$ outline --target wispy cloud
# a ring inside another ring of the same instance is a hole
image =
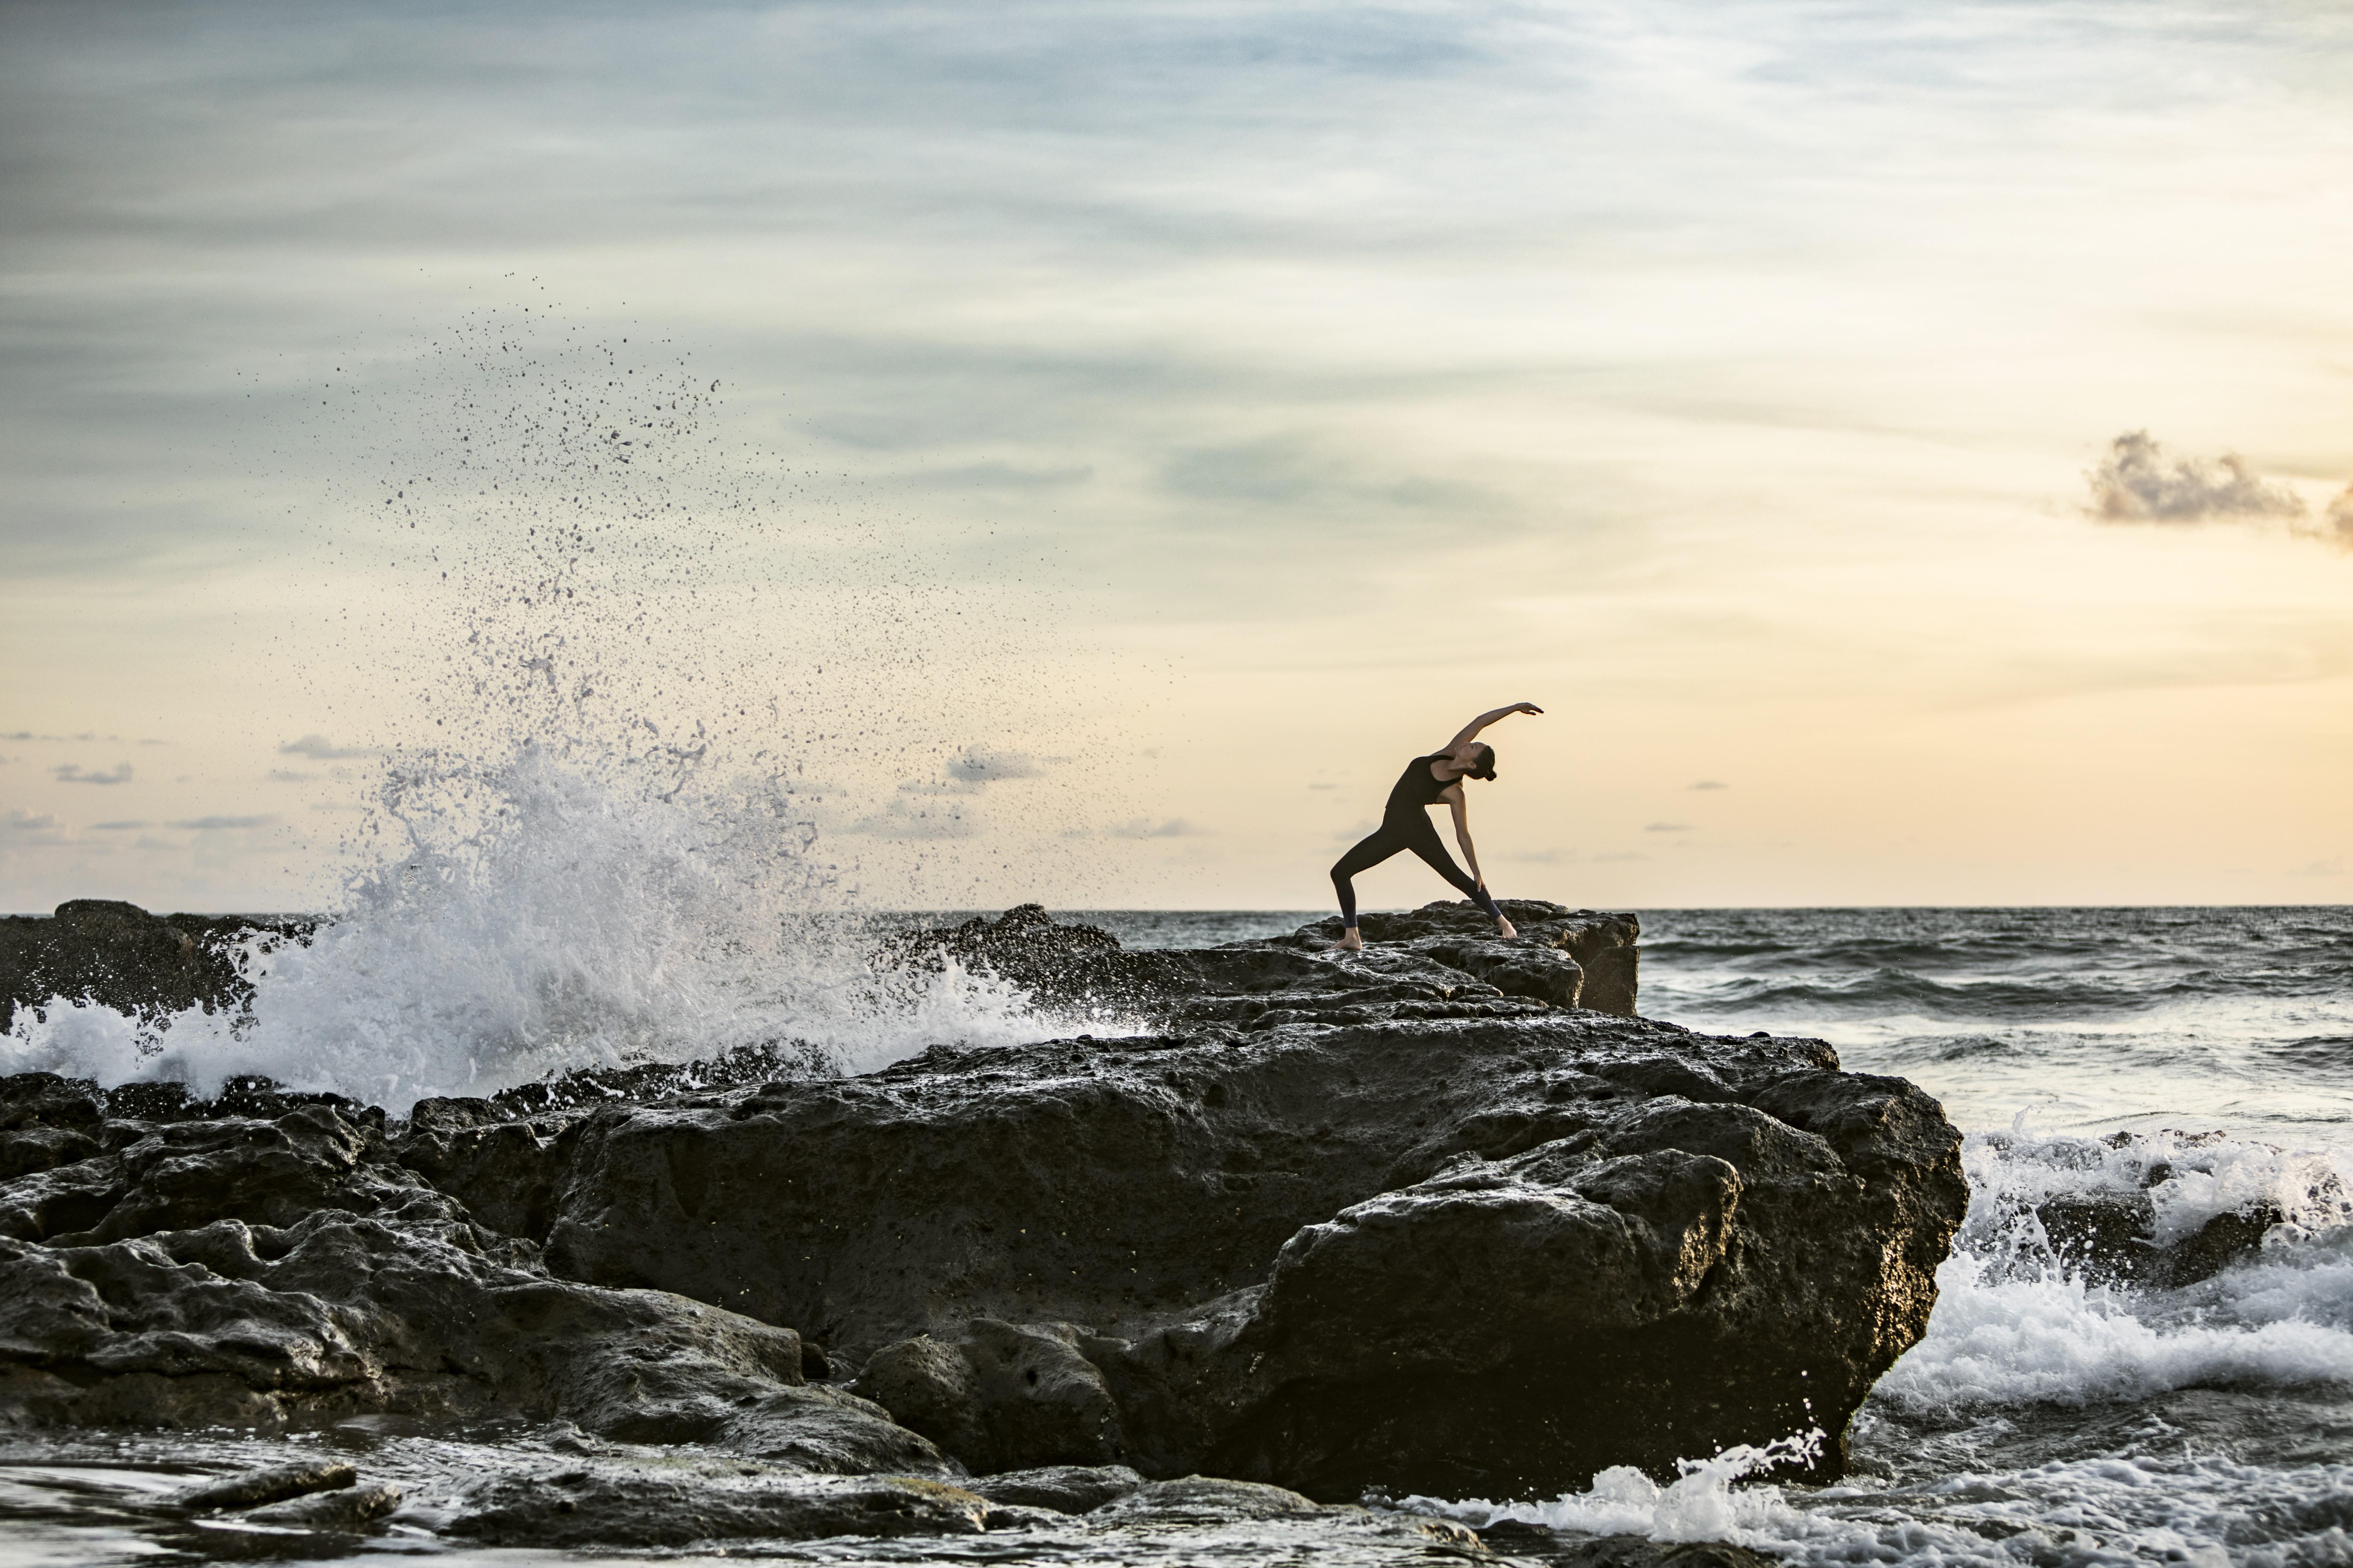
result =
[[[31,814],[19,809],[11,809],[5,818],[0,818],[0,833],[21,841],[44,842],[51,843],[63,841],[58,831],[60,826],[58,819],[51,814]]]
[[[1722,782],[1712,780],[1700,780],[1686,786],[1693,791],[1710,792],[1729,789],[1729,785]]]
[[[278,747],[279,754],[302,757],[314,761],[325,761],[375,757],[383,754],[379,750],[339,746],[322,735],[311,732]]]
[[[952,779],[971,784],[981,784],[1012,779],[1039,776],[1045,770],[1039,761],[1027,752],[1000,751],[982,746],[972,746],[947,765],[946,771]]]
[[[278,819],[269,814],[250,816],[208,816],[192,819],[174,821],[165,825],[175,829],[199,831],[216,831],[251,829],[273,825]]]
[[[58,783],[102,785],[114,785],[131,782],[134,773],[132,767],[126,761],[110,771],[90,772],[76,764],[63,764],[53,771]]]
[[[109,832],[140,830],[151,826],[148,822],[142,820],[117,820],[90,824],[92,831]]]
[[[265,775],[267,782],[290,784],[311,782],[322,775],[315,773],[280,768],[269,770]]]
[[[1104,828],[1103,837],[1132,839],[1176,838],[1208,837],[1210,831],[1181,817],[1171,817],[1155,824],[1148,818],[1139,818]]]
[[[1678,833],[1693,831],[1692,825],[1668,822],[1654,822],[1644,826],[1644,832],[1657,834]]]
[[[2305,515],[2305,503],[2293,490],[2260,479],[2242,457],[2229,453],[2211,461],[2191,457],[2168,458],[2162,446],[2143,430],[2121,434],[2112,441],[2107,456],[2088,474],[2091,514],[2110,521],[2191,523],[2272,517],[2291,518]]]

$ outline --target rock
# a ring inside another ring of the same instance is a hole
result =
[[[1620,1463],[1670,1475],[1674,1459],[1827,1427],[1817,1480],[1843,1467],[1843,1428],[1874,1378],[1921,1334],[1966,1194],[1952,1126],[1908,1083],[1842,1073],[1820,1042],[1718,1037],[1592,1009],[1594,976],[1621,971],[1631,1008],[1631,919],[1514,900],[1515,943],[1463,904],[1366,919],[1366,952],[1328,952],[1318,931],[1194,952],[1137,952],[1029,910],[925,936],[913,949],[1127,1002],[1151,1033],[975,1050],[941,1047],[865,1078],[831,1077],[795,1048],[766,1046],[697,1070],[630,1067],[476,1100],[426,1101],[405,1126],[350,1102],[245,1082],[207,1105],[165,1085],[99,1091],[37,1074],[0,1082],[0,1131],[31,1135],[0,1196],[0,1423],[278,1424],[368,1412],[566,1420],[612,1444],[698,1445],[736,1457],[653,1468],[602,1452],[535,1480],[485,1480],[467,1508],[482,1540],[659,1544],[750,1534],[983,1528],[988,1511],[1051,1506],[893,1480],[871,1493],[819,1478],[1129,1467],[1155,1484],[1100,1506],[1121,1520],[1245,1519],[1365,1493],[1559,1494]]]
[[[220,1423],[271,1427],[308,1415],[371,1412],[558,1416],[623,1441],[712,1444],[814,1471],[954,1472],[938,1450],[871,1404],[839,1389],[803,1386],[803,1346],[794,1331],[657,1290],[606,1289],[550,1277],[530,1241],[497,1235],[390,1156],[377,1114],[307,1103],[269,1121],[237,1115],[153,1124],[101,1118],[100,1142],[111,1152],[0,1186],[0,1426],[127,1423],[188,1427]],[[0,1104],[58,1105],[61,1080],[33,1074],[0,1081]]]
[[[1180,1479],[1150,1483],[1097,1508],[1092,1516],[1098,1524],[1126,1526],[1205,1525],[1312,1515],[1324,1510],[1312,1500],[1281,1487],[1193,1474]]]
[[[1132,1468],[1115,1465],[1100,1467],[1053,1466],[1004,1472],[965,1482],[966,1488],[994,1504],[1052,1510],[1063,1514],[1086,1513],[1134,1491],[1144,1485],[1143,1478]]]
[[[1096,1466],[1113,1464],[1124,1456],[1117,1408],[1099,1370],[1082,1352],[1082,1333],[1069,1324],[1015,1325],[982,1316],[969,1321],[953,1344],[924,1335],[884,1347],[871,1360],[856,1385],[902,1423],[924,1435],[976,1472],[1019,1470],[1040,1465]]]
[[[248,1521],[276,1526],[357,1534],[398,1507],[404,1494],[399,1487],[386,1483],[372,1483],[314,1494],[253,1510],[241,1516]]]
[[[746,1538],[807,1540],[826,1537],[981,1533],[990,1507],[983,1499],[955,1487],[901,1476],[804,1477],[752,1466],[691,1464],[657,1468],[598,1462],[541,1472],[494,1477],[463,1493],[442,1529],[489,1544],[567,1550],[584,1547],[662,1548]]]
[[[164,1500],[171,1506],[193,1512],[250,1509],[330,1489],[353,1488],[356,1480],[356,1471],[349,1463],[320,1459],[247,1472],[188,1488]]]
[[[2257,1252],[2269,1230],[2285,1221],[2285,1215],[2276,1205],[2265,1203],[2237,1212],[2224,1212],[2211,1216],[2197,1232],[2160,1250],[2163,1283],[2172,1288],[2207,1279]]]
[[[251,984],[229,954],[235,943],[259,933],[264,953],[279,942],[306,940],[311,923],[259,921],[240,917],[154,916],[131,903],[80,899],[58,905],[51,917],[0,916],[0,1033],[10,1028],[17,1007],[44,1009],[53,996],[103,1005],[149,1020],[199,1005],[208,1012],[240,1008],[251,994]]]
[[[1497,1524],[1481,1531],[1486,1543],[1513,1560],[1532,1559],[1572,1568],[1777,1568],[1777,1561],[1743,1546],[1723,1542],[1662,1542],[1633,1534],[1567,1539],[1537,1525]]]
[[[1876,1377],[1925,1330],[1939,1264],[1967,1202],[1955,1133],[1933,1102],[1902,1081],[1842,1074],[1819,1043],[1703,1037],[1672,1026],[1516,1003],[1508,1010],[932,1053],[863,1079],[786,1081],[652,1107],[607,1106],[581,1122],[547,1239],[552,1268],[602,1285],[654,1285],[800,1327],[866,1366],[856,1387],[976,1470],[1118,1461],[1163,1478],[1199,1469],[1345,1500],[1370,1487],[1454,1495],[1574,1489],[1608,1464],[1637,1463],[1668,1476],[1676,1458],[1823,1426],[1833,1434],[1814,1476],[1841,1469],[1843,1427]],[[1277,946],[1211,960],[1318,1018],[1317,984],[1367,984],[1322,956]]]

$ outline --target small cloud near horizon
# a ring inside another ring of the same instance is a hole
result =
[[[78,764],[64,764],[54,769],[54,775],[58,783],[111,785],[132,782],[132,767],[125,761],[110,771],[96,773],[86,771]]]
[[[165,826],[174,829],[197,831],[240,830],[271,826],[277,819],[273,815],[250,816],[208,816],[197,818],[168,822]]]
[[[2305,501],[2287,488],[2263,480],[2235,453],[2211,461],[2189,457],[2168,459],[2163,446],[2143,429],[2116,436],[2100,464],[2087,475],[2091,492],[2089,513],[2108,521],[2184,523],[2268,517],[2296,518],[2306,514]]]
[[[1694,831],[1692,825],[1664,822],[1656,822],[1645,826],[1644,831],[1650,833],[1678,833]]]
[[[313,781],[322,775],[309,772],[281,768],[269,770],[265,775],[266,781],[275,783],[305,783]]]
[[[1703,792],[1722,791],[1730,788],[1728,784],[1719,781],[1710,780],[1701,780],[1687,786],[1688,790]]]
[[[142,820],[118,820],[96,823],[90,825],[93,831],[103,831],[107,832],[140,830],[149,827],[151,824]]]
[[[1039,776],[1044,771],[1039,761],[1027,752],[1000,751],[975,744],[968,747],[957,757],[949,763],[946,770],[950,777],[960,782],[981,785],[1003,780]]]
[[[311,732],[278,747],[279,754],[303,757],[312,761],[328,761],[375,757],[382,754],[377,749],[338,746],[322,735]]]

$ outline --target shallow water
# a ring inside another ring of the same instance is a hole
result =
[[[1767,1455],[1694,1456],[1691,1473],[1666,1489],[1631,1473],[1607,1473],[1584,1493],[1550,1500],[1419,1500],[1490,1532],[1499,1551],[1539,1560],[1588,1531],[1738,1541],[1794,1562],[1827,1564],[2353,1563],[2353,909],[1662,911],[1644,915],[1643,1011],[1709,1032],[1802,1034],[1831,1038],[1851,1069],[1905,1075],[1939,1096],[1964,1131],[1973,1199],[1927,1335],[1883,1381],[1854,1428],[1854,1474],[1834,1489],[1776,1485]],[[457,1549],[430,1535],[431,1499],[456,1476],[545,1457],[546,1433],[402,1434],[360,1423],[301,1440],[351,1447],[369,1476],[409,1483],[413,1500],[383,1537],[343,1545],[160,1526],[133,1501],[188,1470],[282,1459],[289,1445],[230,1434],[81,1440],[0,1452],[0,1564],[394,1552],[519,1563],[537,1553]],[[1428,1546],[1320,1521],[1109,1535],[1084,1529],[963,1539],[731,1547],[730,1553],[835,1561],[1428,1562]],[[2033,1206],[2057,1194],[2147,1193],[2162,1239],[2192,1232],[2213,1214],[2266,1203],[2284,1216],[2255,1256],[2208,1280],[2165,1290],[2089,1280],[2055,1253]],[[942,1014],[902,1003],[875,1054],[934,1029],[1015,1038],[1051,1025],[977,981]],[[1314,914],[1086,913],[1136,945],[1203,945],[1292,929]]]

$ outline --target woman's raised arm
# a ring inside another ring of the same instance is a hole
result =
[[[1454,737],[1447,749],[1451,750],[1475,739],[1482,731],[1507,716],[1516,713],[1540,714],[1545,710],[1532,703],[1524,701],[1483,713],[1472,721]]]

